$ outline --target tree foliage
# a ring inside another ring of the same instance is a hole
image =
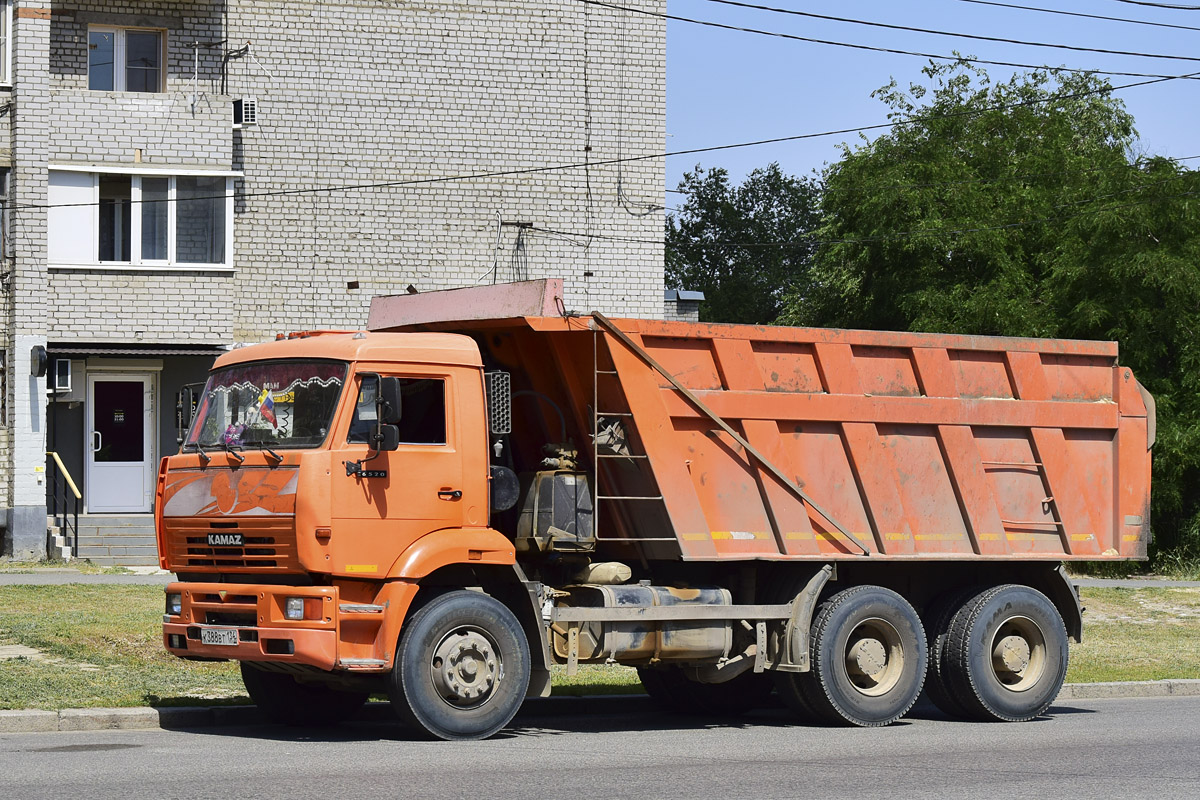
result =
[[[788,296],[779,321],[789,324],[1113,340],[1120,342],[1121,359],[1157,398],[1159,430],[1154,467],[1155,530],[1161,547],[1200,551],[1200,343],[1200,211],[1197,174],[1163,158],[1134,158],[1135,121],[1103,80],[1089,75],[1035,71],[994,85],[982,71],[963,63],[926,68],[929,86],[913,84],[904,92],[894,82],[876,92],[898,124],[889,134],[844,150],[842,159],[825,170],[818,248],[805,284]]]
[[[687,196],[679,210],[666,218],[666,285],[705,293],[700,316],[706,321],[770,324],[779,315],[784,295],[806,274],[813,247],[807,238],[817,221],[818,186],[814,180],[784,175],[776,163],[754,170],[741,185],[731,186],[726,170],[697,168],[686,175],[678,188]]]

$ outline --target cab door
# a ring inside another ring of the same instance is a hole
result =
[[[353,415],[341,429],[332,467],[332,511],[330,549],[333,572],[364,575],[384,574],[395,560],[413,542],[432,531],[462,528],[466,521],[464,509],[481,502],[463,483],[464,468],[459,434],[459,403],[452,371],[398,374],[401,384],[400,444],[394,452],[374,452],[368,441],[375,428],[375,375],[360,372],[352,385],[358,396]]]

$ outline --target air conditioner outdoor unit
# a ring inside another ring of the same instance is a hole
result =
[[[233,124],[235,128],[257,124],[257,101],[253,98],[241,98],[234,100],[233,106]]]

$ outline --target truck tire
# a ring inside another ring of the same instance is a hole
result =
[[[949,634],[950,622],[965,603],[979,593],[979,586],[949,592],[935,600],[928,610],[926,625],[929,652],[925,691],[930,701],[948,716],[959,718],[968,717],[967,710],[954,694],[947,672],[946,642]]]
[[[956,700],[961,704],[967,717],[982,721],[1026,721],[1042,715],[1059,694],[1068,667],[1068,645],[1065,625],[1056,607],[1044,594],[1028,586],[1006,584],[984,590],[967,601],[950,622],[945,645],[945,673]]]
[[[290,674],[263,670],[244,660],[241,664],[241,675],[250,698],[269,721],[294,727],[334,725],[348,719],[364,705],[370,695],[363,691],[341,691],[322,684],[302,683]]]
[[[769,673],[745,672],[726,682],[713,684],[691,680],[680,666],[638,668],[638,675],[647,693],[660,707],[673,712],[705,716],[737,716],[764,705],[773,689]]]
[[[805,673],[780,673],[780,683],[788,689],[781,692],[787,702],[802,713],[810,709],[820,721],[832,724],[878,727],[890,724],[908,712],[920,694],[926,672],[927,648],[924,630],[915,609],[900,595],[884,587],[865,585],[843,590],[822,603],[815,616],[811,634],[811,669]]]
[[[470,740],[490,737],[510,722],[524,700],[530,677],[530,655],[525,633],[513,613],[497,600],[480,592],[459,590],[439,595],[404,624],[389,684],[389,696],[398,716],[415,731],[430,738],[450,740]]]

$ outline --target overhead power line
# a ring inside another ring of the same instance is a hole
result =
[[[780,8],[733,0],[705,0],[706,2],[793,16],[831,21],[893,30],[1032,47],[1060,49],[1079,52],[1196,62],[1200,62],[1200,58],[1187,56],[1107,49],[1064,44],[1021,40],[1009,38],[957,32],[953,32],[821,14],[810,12]],[[583,0],[590,3],[594,0]]]
[[[983,59],[958,55],[948,55],[821,39],[780,32],[738,26],[629,7],[599,0],[577,0],[584,4],[653,17],[719,29],[749,33],[789,40],[868,51],[902,55],[949,61],[963,61],[971,63],[1027,69],[1056,69],[1066,72],[1094,74],[1122,77],[1139,77],[1154,78],[1177,77],[1151,73],[1130,72],[1062,67],[1053,68],[1043,65]]]
[[[1150,2],[1146,0],[1117,0],[1117,2],[1146,7],[1151,7],[1175,10],[1189,10],[1191,11],[1200,10],[1200,6]]]
[[[1080,170],[1058,171],[999,176],[994,178],[982,178],[897,184],[877,182],[868,184],[840,183],[842,188],[851,188],[863,191],[878,190],[900,190],[957,186],[994,184],[1062,176],[1082,176],[1097,173],[1114,173],[1136,166],[1136,164],[1126,164],[1120,167],[1096,167]],[[1183,157],[1171,157],[1159,156],[1153,158],[1162,158],[1177,164],[1185,161],[1199,159],[1200,154]],[[679,194],[690,194],[683,190],[667,188],[667,192]],[[665,210],[682,211],[678,208]]]
[[[1092,19],[1183,30],[1200,31],[1200,27],[1129,18],[1117,17],[1056,9],[1053,9],[987,0],[957,0],[958,2],[1036,12],[1058,15]]]
[[[873,236],[819,240],[811,237],[794,240],[749,242],[718,240],[693,243],[703,247],[720,246],[754,248],[766,247],[815,246],[838,244],[866,244],[897,239],[908,239],[927,236],[950,236],[1013,229],[1069,220],[1092,215],[1150,204],[1161,201],[1200,196],[1200,192],[1190,191],[1171,195],[1159,196],[1110,205],[1069,214],[1054,215],[1033,219],[964,228],[935,228],[893,232]],[[657,244],[664,240],[566,231],[535,226],[533,230],[562,237],[586,238],[634,243]],[[1056,209],[1071,208],[1154,187],[1167,181],[1159,181],[1149,185],[1106,195],[1092,197],[1052,207]]]
[[[244,199],[403,187],[535,174],[629,163],[672,157],[692,155],[880,130],[932,121],[977,115],[991,111],[1033,106],[1075,99],[1122,90],[1200,76],[1200,71],[1181,75],[1158,77],[1126,84],[1112,85],[1020,101],[996,104],[944,114],[929,114],[876,124],[718,145],[600,160],[422,178],[364,183],[238,193],[232,195],[234,199]],[[99,206],[99,202],[46,204],[20,204],[8,206],[12,210]],[[184,202],[227,198],[223,194],[188,198]],[[134,205],[146,202],[181,202],[177,199],[122,201]]]

